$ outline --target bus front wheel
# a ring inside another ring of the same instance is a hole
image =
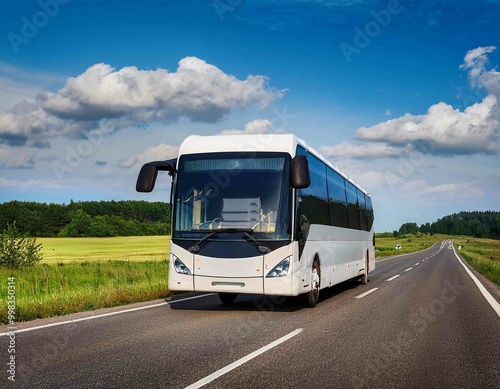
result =
[[[218,293],[219,297],[219,298],[224,305],[232,305],[234,302],[237,296],[237,294],[235,293]]]
[[[318,302],[319,298],[320,285],[321,273],[319,261],[315,259],[312,264],[311,285],[311,289],[306,295],[306,306],[311,308],[316,306]]]

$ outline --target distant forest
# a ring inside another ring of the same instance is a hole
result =
[[[0,232],[4,231],[9,224],[15,223],[20,232],[35,237],[84,237],[88,236],[99,237],[155,235],[165,235],[170,233],[170,223],[171,217],[170,204],[159,202],[133,201],[90,201],[76,202],[72,201],[68,204],[53,204],[30,202],[12,201],[0,204]]]
[[[394,231],[394,235],[407,234],[427,233],[432,234],[437,233],[451,235],[463,235],[481,238],[500,239],[500,212],[492,211],[481,211],[465,212],[465,211],[443,217],[432,223],[423,224],[419,227],[414,223],[404,223],[398,231]]]
[[[17,227],[21,233],[34,237],[101,237],[155,235],[165,235],[170,233],[171,213],[170,204],[162,202],[130,201],[88,201],[76,202],[72,201],[68,204],[52,204],[33,202],[10,201],[0,204],[0,233],[6,229],[7,225],[15,222]],[[403,234],[431,234],[464,235],[482,238],[500,239],[500,212],[493,211],[475,212],[461,212],[441,218],[432,223],[425,223],[420,226],[412,222],[405,223],[397,230],[392,233],[396,236]]]

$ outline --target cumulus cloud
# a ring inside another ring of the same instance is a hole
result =
[[[109,65],[102,63],[94,65],[76,78],[69,78],[64,87],[56,93],[47,92],[39,96],[41,106],[47,111],[64,119],[87,120],[96,120],[130,115],[138,120],[150,120],[174,121],[182,116],[194,121],[215,122],[233,109],[246,107],[252,104],[259,104],[264,108],[274,99],[282,96],[283,92],[266,87],[267,78],[262,76],[249,76],[244,80],[240,80],[233,76],[225,73],[215,66],[195,57],[186,57],[179,62],[177,71],[173,73],[160,69],[150,71],[140,70],[135,67],[127,67],[117,70]]]
[[[5,146],[0,146],[0,165],[4,168],[34,168],[35,165],[34,156],[33,154],[25,152],[21,152],[15,148],[3,145]]]
[[[489,95],[484,100],[469,107],[462,111],[442,102],[434,105],[429,108],[426,114],[420,115],[405,114],[404,116],[369,127],[362,127],[357,131],[356,138],[360,140],[383,142],[398,147],[411,143],[422,142],[427,142],[435,153],[442,154],[498,153],[500,149],[498,120],[494,119],[497,114],[497,98],[493,95]]]
[[[484,194],[483,190],[479,187],[477,182],[461,181],[460,182],[444,183],[436,185],[430,185],[424,180],[414,180],[406,182],[401,185],[401,190],[414,195],[418,193],[418,196],[425,198],[431,198],[437,201],[442,200],[448,202],[459,202],[466,199],[476,198],[480,197]]]
[[[165,160],[177,157],[179,148],[179,146],[170,145],[162,143],[160,145],[147,148],[146,150],[141,153],[131,156],[119,162],[118,166],[125,168],[131,168],[136,167],[148,162],[160,160]]]
[[[224,130],[219,133],[221,135],[227,135],[250,134],[260,134],[267,133],[271,129],[272,125],[271,121],[264,119],[256,119],[246,124],[242,130],[234,129],[228,129]]]
[[[335,158],[344,157],[363,159],[393,157],[400,157],[404,152],[411,151],[413,148],[410,144],[405,147],[400,147],[390,146],[389,144],[381,142],[373,143],[365,143],[354,145],[348,142],[344,142],[334,146],[325,146],[321,148],[321,152],[326,156]]]
[[[245,79],[241,80],[196,57],[187,57],[179,61],[177,70],[172,72],[162,69],[148,71],[140,70],[135,67],[127,67],[117,70],[109,65],[102,63],[94,65],[78,76],[69,78],[63,88],[56,92],[44,92],[37,95],[36,103],[23,101],[10,110],[0,113],[0,143],[18,146],[27,145],[38,147],[49,146],[48,139],[58,136],[80,137],[87,135],[89,131],[100,127],[117,128],[127,125],[146,124],[152,122],[174,122],[182,117],[192,121],[212,123],[217,121],[233,110],[245,108],[255,104],[265,108],[273,100],[283,96],[284,92],[268,87],[266,76],[250,75]]]
[[[485,67],[488,62],[487,54],[492,52],[497,48],[494,46],[489,46],[485,47],[479,47],[469,51],[464,58],[464,63],[459,68],[469,71],[469,79],[473,87],[478,86],[479,82],[479,78],[483,75],[485,71]]]
[[[432,105],[425,114],[415,115],[408,113],[400,117],[383,122],[370,127],[362,127],[357,130],[356,139],[365,142],[357,145],[343,144],[324,148],[325,153],[332,156],[346,156],[356,158],[377,158],[398,156],[414,149],[421,152],[445,155],[472,154],[500,154],[500,73],[494,70],[487,70],[488,59],[487,55],[495,50],[494,45],[471,50],[464,56],[464,63],[459,67],[468,72],[471,87],[484,88],[489,94],[481,101],[468,107],[464,110],[455,109],[449,104],[442,102]]]

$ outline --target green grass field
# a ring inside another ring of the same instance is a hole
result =
[[[43,261],[33,267],[15,270],[0,268],[0,282],[4,284],[0,288],[0,301],[7,301],[7,286],[9,277],[15,277],[16,297],[16,321],[24,321],[114,306],[166,297],[169,293],[168,286],[168,264],[170,237],[164,236],[144,236],[138,237],[95,238],[41,238],[36,241],[42,244]],[[7,304],[2,304],[0,311],[0,324],[7,324]]]
[[[393,237],[393,233],[381,233],[376,235],[376,258],[380,258],[388,256],[413,252],[423,250],[430,247],[436,243],[448,239],[448,236],[436,234],[434,235],[426,235]],[[396,244],[401,244],[401,249],[395,249]]]
[[[170,236],[132,236],[130,237],[94,238],[38,238],[37,242],[43,244],[43,251],[44,259],[41,263],[49,263],[63,262],[117,260],[136,261],[161,260],[169,257]]]
[[[490,280],[500,286],[500,240],[483,239],[467,237],[455,237],[453,241],[455,247],[462,257],[474,268]],[[459,251],[459,246],[461,247]]]

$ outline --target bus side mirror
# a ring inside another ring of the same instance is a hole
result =
[[[147,163],[143,165],[140,171],[136,184],[136,192],[143,192],[147,193],[151,192],[154,188],[158,172],[159,171],[168,171],[169,175],[173,176],[176,172],[175,166],[176,162],[176,159],[164,161],[156,161]]]
[[[308,166],[308,162],[306,156],[302,155],[297,155],[291,160],[290,180],[291,186],[296,189],[301,189],[306,188],[310,186],[310,176]]]

